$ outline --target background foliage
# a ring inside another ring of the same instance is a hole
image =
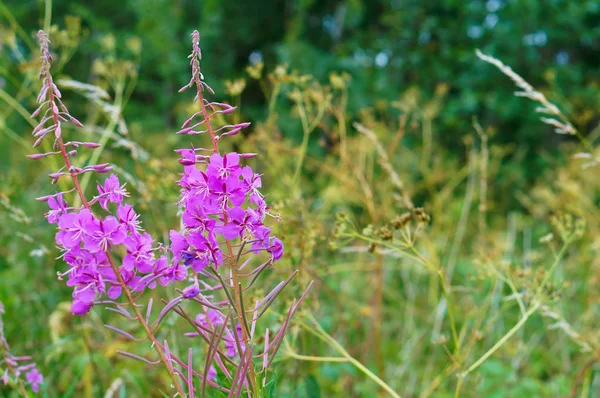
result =
[[[81,319],[70,316],[68,290],[56,280],[56,272],[63,269],[53,244],[53,232],[42,217],[44,206],[32,199],[49,192],[45,170],[53,165],[27,161],[31,140],[27,111],[32,110],[38,85],[35,31],[48,26],[57,52],[57,77],[64,81],[70,111],[108,144],[101,158],[119,166],[145,216],[145,224],[157,237],[176,227],[177,164],[171,150],[181,144],[173,133],[185,118],[190,97],[176,93],[188,77],[189,32],[198,27],[202,35],[203,73],[221,98],[240,104],[244,117],[254,122],[250,132],[232,145],[261,154],[255,168],[265,171],[265,189],[282,218],[279,234],[286,237],[286,270],[273,270],[273,281],[292,268],[300,268],[303,281],[316,278],[318,287],[276,369],[280,396],[370,396],[384,393],[352,363],[300,361],[298,355],[329,357],[340,354],[315,333],[311,315],[358,360],[404,396],[453,396],[457,386],[456,370],[449,371],[451,338],[438,279],[407,258],[383,250],[371,254],[364,240],[336,245],[336,213],[345,213],[360,230],[371,224],[376,231],[407,209],[372,140],[352,127],[356,121],[373,131],[413,202],[431,214],[431,226],[417,226],[422,255],[449,272],[459,332],[473,363],[519,321],[519,308],[510,299],[511,283],[521,292],[540,282],[561,245],[557,232],[550,246],[537,241],[552,230],[551,215],[569,213],[588,222],[585,237],[570,247],[542,311],[464,382],[463,396],[568,396],[572,391],[594,397],[600,390],[596,364],[598,350],[599,212],[600,185],[597,168],[585,169],[570,156],[582,150],[576,140],[554,134],[535,112],[536,104],[514,97],[514,83],[474,55],[476,48],[500,58],[553,100],[592,143],[598,138],[600,65],[600,4],[596,1],[317,1],[187,1],[53,1],[51,19],[43,1],[0,0],[0,277],[0,300],[6,305],[6,333],[15,351],[32,353],[45,371],[49,396],[102,396],[113,386],[115,396],[149,396],[164,380],[139,364],[116,357],[114,351],[128,345],[102,329],[104,312]],[[482,126],[488,148],[473,127],[473,119]]]

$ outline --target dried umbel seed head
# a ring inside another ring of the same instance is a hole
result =
[[[429,215],[427,214],[423,208],[416,208],[412,210],[416,221],[419,223],[429,223],[431,219]]]
[[[406,212],[401,215],[397,216],[393,219],[391,221],[393,228],[397,230],[402,228],[408,224],[411,220],[412,219],[412,215],[410,212]]]
[[[370,253],[374,253],[376,249],[376,245],[373,243],[371,243],[368,247],[368,252]]]
[[[583,236],[585,229],[585,219],[581,218],[576,218],[571,214],[568,213],[564,214],[560,214],[552,217],[550,221],[553,226],[556,230],[561,239],[566,242],[572,240],[581,238]]]
[[[383,240],[392,240],[393,238],[393,232],[388,226],[384,226],[375,231],[374,235],[382,239]]]
[[[338,213],[336,216],[337,221],[339,222],[343,222],[347,221],[348,217],[345,213]]]
[[[333,234],[334,238],[338,239],[343,237],[345,234],[347,230],[347,224],[346,224],[342,222],[337,222],[333,231]]]

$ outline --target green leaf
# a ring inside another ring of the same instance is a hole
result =
[[[307,398],[319,398],[321,397],[320,392],[320,387],[317,380],[313,375],[310,375],[304,378],[304,379]]]

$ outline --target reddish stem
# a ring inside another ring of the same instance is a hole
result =
[[[207,111],[204,103],[202,84],[200,79],[199,74],[195,74],[194,78],[197,89],[197,96],[201,106],[202,113],[206,123],[207,130],[209,131],[212,143],[213,143],[213,150],[215,154],[219,154],[219,150],[218,148],[217,141],[215,138],[215,134],[210,122],[210,116]]]
[[[128,301],[132,308],[139,322],[142,326],[160,358],[170,375],[176,389],[181,397],[187,396],[179,384],[178,379],[169,365],[169,361],[161,349],[153,333],[136,305],[132,295],[109,251],[105,251],[107,257],[111,267],[117,278],[118,282],[126,296]],[[61,136],[57,139],[61,155],[66,165],[74,184],[76,190],[83,203],[84,207],[91,211],[90,205],[85,196],[82,190],[76,174],[71,171],[72,164],[71,163]],[[52,87],[52,81],[48,67],[45,72],[45,77],[47,81],[49,98],[49,105],[55,126],[59,127],[59,119],[58,114],[53,110],[57,108],[54,103],[55,96]]]

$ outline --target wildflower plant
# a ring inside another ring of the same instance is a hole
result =
[[[0,382],[5,385],[11,384],[16,386],[22,396],[28,396],[28,386],[35,393],[39,392],[39,388],[43,381],[43,376],[38,370],[35,363],[31,362],[31,356],[16,356],[11,353],[10,347],[5,337],[3,325],[4,306],[0,301]]]
[[[137,337],[112,325],[106,327],[130,340],[150,342],[159,359],[149,359],[130,352],[119,352],[124,356],[152,364],[162,363],[170,378],[171,386],[179,396],[205,395],[208,385],[236,397],[244,393],[258,397],[267,385],[267,373],[293,316],[306,296],[312,281],[299,299],[293,301],[278,331],[259,334],[257,322],[299,271],[277,285],[263,299],[250,298],[249,291],[261,274],[281,259],[284,249],[282,241],[273,235],[265,221],[279,218],[271,214],[265,197],[261,192],[261,175],[242,163],[256,153],[219,152],[220,139],[235,135],[250,123],[218,124],[218,120],[234,111],[235,107],[206,99],[206,93],[214,94],[200,71],[200,34],[195,30],[192,35],[191,80],[180,91],[195,88],[195,101],[201,109],[186,120],[178,134],[190,136],[207,135],[210,139],[208,148],[194,147],[176,150],[184,170],[179,181],[180,195],[181,229],[170,231],[170,246],[164,246],[142,228],[140,216],[126,200],[130,194],[114,173],[97,185],[97,194],[88,200],[78,179],[88,173],[107,173],[112,170],[109,164],[78,166],[74,164],[79,149],[99,148],[97,142],[65,141],[63,128],[69,126],[82,127],[81,123],[70,114],[50,73],[52,60],[48,35],[41,30],[38,34],[42,64],[40,72],[42,88],[38,98],[39,107],[32,116],[42,118],[33,132],[36,139],[33,147],[39,147],[47,137],[53,138],[52,151],[29,155],[33,160],[56,155],[62,158],[65,166],[49,175],[54,184],[66,178],[72,180],[73,189],[38,198],[48,203],[50,209],[46,215],[48,222],[57,225],[56,242],[62,253],[61,257],[69,268],[57,276],[73,289],[72,313],[83,316],[96,306],[101,306],[141,325],[145,336]],[[204,359],[198,358],[196,348],[190,348],[185,357],[180,357],[158,333],[162,321],[173,312],[188,322],[192,329],[186,336],[205,342]],[[143,305],[141,298],[148,289],[160,289],[164,306],[152,320],[153,298]],[[176,297],[169,300],[160,288],[180,283]],[[77,196],[82,205],[78,207],[70,206],[71,196]]]

